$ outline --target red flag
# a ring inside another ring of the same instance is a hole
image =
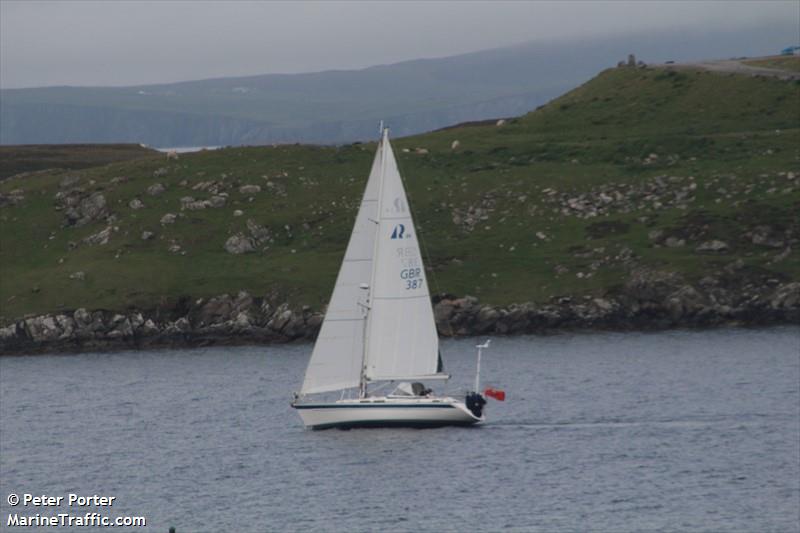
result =
[[[505,401],[505,392],[502,390],[491,388],[486,388],[484,392],[485,396],[491,397],[499,401]]]

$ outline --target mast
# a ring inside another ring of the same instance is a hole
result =
[[[369,326],[371,297],[375,279],[377,261],[373,260],[371,273],[368,288],[367,304],[365,309],[362,359],[359,388],[359,398],[365,398],[367,394],[367,383],[366,370],[369,338],[368,334],[369,330]],[[382,197],[386,165],[386,145],[388,141],[388,128],[383,128],[383,120],[380,124],[382,138],[380,142],[381,166],[379,177],[376,218],[374,221],[376,225],[375,233],[380,232],[380,224],[382,204]],[[379,238],[374,239],[373,258],[377,257]]]

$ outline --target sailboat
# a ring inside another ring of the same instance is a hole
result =
[[[485,420],[485,398],[478,392],[479,374],[476,378],[475,391],[469,392],[463,400],[434,394],[424,383],[436,380],[447,380],[450,376],[444,372],[428,286],[418,240],[401,177],[389,139],[389,129],[381,127],[381,137],[349,242],[337,278],[331,299],[308,365],[302,387],[292,403],[306,426],[313,429],[371,427],[432,427],[476,424]],[[339,392],[339,399],[311,399],[335,392]],[[391,386],[395,387],[390,393],[379,393]]]

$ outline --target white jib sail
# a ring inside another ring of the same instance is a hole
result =
[[[380,149],[383,154],[381,173],[383,177],[380,191],[377,238],[370,295],[370,309],[367,330],[366,377],[371,380],[421,379],[436,374],[438,359],[438,339],[426,277],[416,233],[398,168],[386,132]]]
[[[301,390],[302,394],[317,393],[359,386],[364,350],[364,316],[367,293],[360,285],[369,283],[373,268],[372,260],[376,230],[378,192],[380,179],[382,150],[378,148],[350,239],[336,282],[321,329],[314,347]]]

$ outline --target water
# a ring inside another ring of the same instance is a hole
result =
[[[58,495],[73,493],[117,496],[111,514],[147,517],[146,531],[210,532],[237,531],[711,531],[800,531],[800,328],[635,334],[579,334],[495,339],[483,362],[484,383],[506,389],[506,403],[490,402],[490,422],[481,427],[419,430],[306,431],[288,404],[291,392],[299,387],[310,345],[0,358],[0,531],[7,525],[9,492]],[[452,388],[467,387],[474,376],[474,339],[444,342],[447,369],[456,375]],[[19,508],[15,512],[55,514],[69,509]]]

